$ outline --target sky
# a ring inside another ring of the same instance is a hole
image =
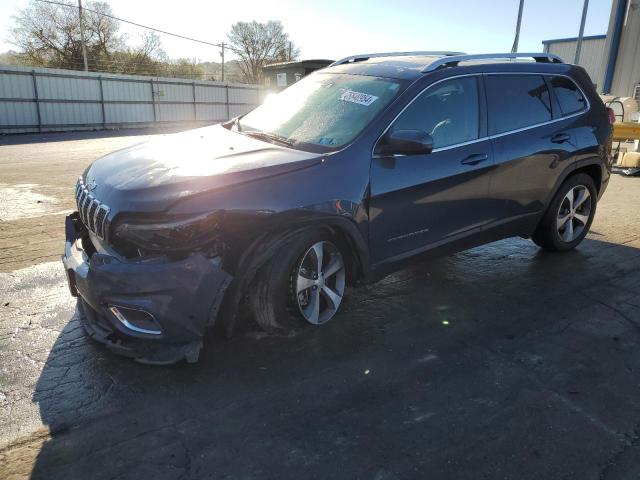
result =
[[[280,20],[291,39],[300,49],[302,59],[322,58],[333,59],[360,53],[419,50],[452,50],[473,53],[510,51],[513,41],[519,0],[385,0],[354,1],[344,0],[257,0],[221,1],[185,0],[177,1],[155,0],[108,0],[116,16],[164,30],[217,43],[223,41],[233,22]],[[525,0],[519,46],[519,52],[542,51],[542,40],[578,36],[583,0]],[[161,35],[164,49],[171,58],[187,57],[205,61],[220,61],[218,48]],[[585,35],[606,34],[612,0],[590,0]],[[13,15],[28,4],[30,0],[0,0],[0,53],[15,48],[7,41]],[[135,44],[142,33],[142,29],[122,24],[122,32],[127,34],[130,43]],[[227,58],[234,58],[228,51]]]

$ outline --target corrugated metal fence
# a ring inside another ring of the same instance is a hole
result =
[[[124,127],[141,127],[182,123],[204,124],[220,122],[248,112],[260,103],[262,94],[260,87],[256,85],[232,84],[204,81],[193,81],[171,78],[149,77],[38,68],[30,68],[0,65],[0,133],[13,133],[115,128]]]
[[[598,85],[598,91],[601,91],[604,74],[605,45],[606,39],[605,34],[596,36],[586,37],[583,41],[579,64],[586,69],[593,83]],[[577,46],[577,39],[561,39],[555,40],[544,41],[545,51],[559,56],[567,62],[573,62]]]

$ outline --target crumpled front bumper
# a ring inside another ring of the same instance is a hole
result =
[[[115,353],[127,356],[144,363],[167,364],[178,362],[183,359],[189,362],[197,361],[205,330],[215,320],[226,289],[231,281],[231,276],[221,269],[221,258],[208,258],[200,253],[194,253],[181,260],[170,261],[162,258],[131,261],[96,252],[89,256],[82,246],[81,238],[87,234],[78,216],[76,212],[66,218],[65,227],[66,236],[65,251],[62,260],[68,279],[71,293],[79,298],[78,313],[87,333],[93,338],[104,344]],[[129,321],[128,314],[132,314],[132,319],[141,316],[145,322],[145,328],[138,328],[135,320]],[[153,329],[148,328],[149,323],[153,323]]]

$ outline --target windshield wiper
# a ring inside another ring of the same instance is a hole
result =
[[[244,131],[243,133],[247,135],[273,143],[279,143],[290,147],[294,146],[296,142],[279,135],[267,132],[259,131]]]

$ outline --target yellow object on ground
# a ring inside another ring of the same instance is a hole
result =
[[[615,123],[613,126],[613,140],[640,140],[640,123],[628,122],[622,122],[620,123]]]

